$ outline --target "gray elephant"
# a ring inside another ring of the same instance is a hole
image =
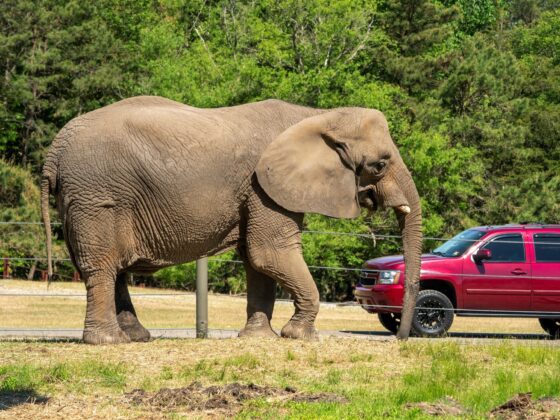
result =
[[[319,293],[302,256],[301,234],[304,212],[313,212],[336,218],[352,218],[359,215],[361,205],[373,210],[379,206],[395,208],[403,236],[406,265],[406,293],[398,338],[408,338],[418,287],[422,238],[420,202],[413,180],[390,136],[387,123],[381,112],[364,108],[313,109],[275,100],[217,109],[199,109],[158,97],[134,97],[74,118],[56,135],[44,165],[41,183],[42,213],[47,235],[49,270],[51,275],[51,234],[48,209],[49,193],[54,195],[71,259],[85,281],[87,292],[87,306],[83,338],[86,343],[99,344],[149,340],[149,333],[138,320],[127,289],[126,273],[152,273],[160,268],[212,255],[237,247],[247,271],[247,322],[239,336],[277,336],[270,326],[277,282],[294,298],[295,313],[281,331],[283,338],[315,338],[314,322],[319,308]]]

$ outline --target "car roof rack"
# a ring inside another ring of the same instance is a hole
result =
[[[560,223],[531,222],[527,221],[524,221],[519,223],[512,223],[501,225],[488,225],[475,227],[475,228],[482,229],[491,230],[495,230],[503,228],[545,228],[543,229],[550,228],[560,228]]]

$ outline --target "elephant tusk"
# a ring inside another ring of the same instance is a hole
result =
[[[409,214],[411,211],[410,207],[406,205],[401,205],[395,208],[397,209],[397,210],[404,214]]]

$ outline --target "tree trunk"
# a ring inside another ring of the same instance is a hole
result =
[[[27,276],[27,280],[33,280],[37,265],[37,260],[33,260],[33,262],[28,272]]]

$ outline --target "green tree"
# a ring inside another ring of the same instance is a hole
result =
[[[8,163],[0,159],[0,220],[5,223],[0,226],[0,257],[17,258],[10,262],[13,275],[25,276],[32,278],[37,265],[45,269],[47,264],[43,261],[34,261],[33,259],[44,258],[46,254],[45,248],[43,228],[40,224],[20,224],[23,223],[36,222],[40,220],[40,195],[39,190],[30,172],[17,166]],[[65,254],[62,249],[60,242],[56,242],[53,250],[55,255],[64,258]],[[19,260],[18,258],[24,258],[30,260]]]
[[[131,58],[123,42],[117,39],[104,20],[99,17],[95,3],[88,2],[49,0],[33,1],[6,0],[0,6],[0,70],[3,76],[0,82],[0,134],[0,157],[25,165],[30,164],[37,173],[45,148],[61,126],[72,117],[128,95],[126,87],[129,81],[126,69]]]
[[[7,0],[0,5],[0,157],[27,169],[3,163],[4,185],[3,220],[39,220],[34,206],[30,172],[37,175],[44,151],[54,135],[71,117],[134,94],[157,94],[199,107],[227,106],[269,98],[277,98],[313,107],[362,106],[384,111],[394,139],[411,171],[423,200],[424,230],[428,236],[447,236],[472,225],[530,220],[558,221],[560,141],[560,17],[558,0],[315,0],[252,0],[103,0],[87,3],[57,0]],[[309,214],[304,221],[308,230],[361,233],[367,236],[303,234],[306,261],[313,266],[358,267],[365,258],[400,252],[400,241],[382,237],[374,242],[368,235],[371,229],[378,234],[398,233],[393,214],[364,215],[354,221],[339,221]],[[350,299],[355,272],[312,270],[324,299]],[[211,267],[215,290],[236,293],[244,289],[242,266],[216,261]],[[163,270],[149,281],[179,288],[193,279],[193,264]],[[15,242],[3,242],[3,250],[33,256],[41,252],[24,232],[10,228]],[[427,241],[426,250],[437,244]]]
[[[458,9],[454,7],[446,7],[440,3],[427,0],[386,0],[381,8],[380,22],[390,41],[375,52],[368,70],[382,76],[386,80],[407,89],[411,95],[422,97],[439,83],[446,65],[448,53],[454,49],[453,23],[457,18]]]

